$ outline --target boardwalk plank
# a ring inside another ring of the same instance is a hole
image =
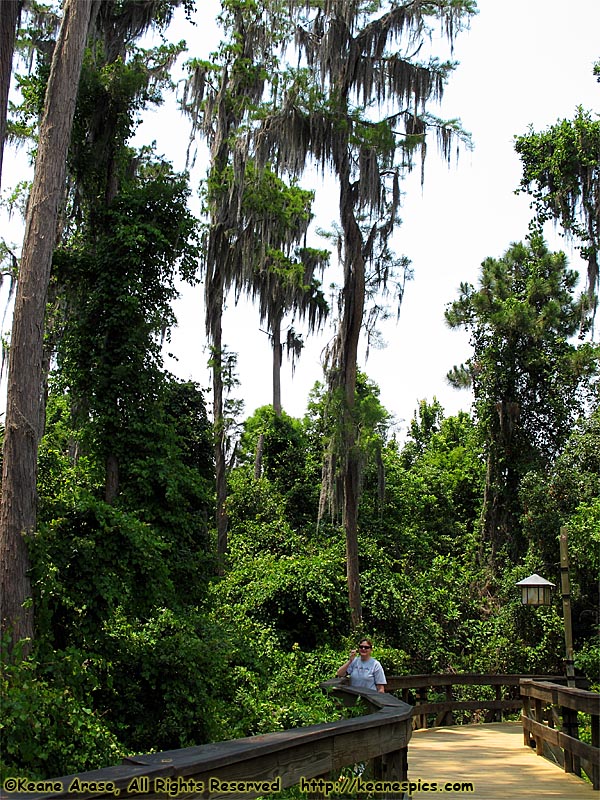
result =
[[[564,773],[561,768],[542,757],[536,756],[535,751],[523,745],[523,730],[519,722],[460,726],[414,731],[408,751],[409,781],[437,781],[439,785],[446,782],[473,782],[474,792],[446,791],[443,795],[448,798],[471,798],[475,800],[533,800],[538,797],[547,800],[591,800],[598,795],[589,784],[573,775]],[[411,797],[423,799],[433,797],[431,791],[416,791]]]

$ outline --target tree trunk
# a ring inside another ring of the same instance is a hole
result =
[[[0,186],[2,171],[4,146],[6,135],[8,100],[15,38],[22,0],[1,0],[0,5]]]
[[[118,494],[119,488],[119,462],[114,452],[107,455],[105,462],[105,502],[110,505],[114,504]]]
[[[94,0],[66,0],[64,14],[54,51],[41,124],[34,179],[28,206],[11,335],[2,482],[2,506],[0,512],[0,594],[3,599],[1,629],[10,631],[13,641],[34,636],[32,607],[23,608],[24,602],[30,597],[29,562],[25,538],[36,528],[36,489],[38,444],[42,431],[42,368],[45,307],[60,204],[64,194],[66,163],[82,62]]]
[[[515,402],[503,400],[496,404],[497,420],[494,420],[495,434],[488,442],[486,473],[481,521],[482,539],[479,557],[481,563],[488,566],[495,572],[497,556],[503,548],[508,547],[510,556],[516,561],[522,554],[520,550],[518,514],[514,510],[518,495],[518,488],[520,480],[518,471],[514,469],[514,455],[512,445],[513,435],[518,424],[520,413],[520,405]],[[486,545],[489,551],[485,552]]]
[[[346,564],[349,601],[353,629],[358,629],[362,623],[362,611],[358,549],[358,509],[360,489],[361,460],[357,448],[357,433],[355,415],[355,401],[357,370],[358,344],[363,320],[365,295],[365,266],[362,251],[362,237],[354,212],[350,174],[349,160],[346,153],[337,169],[340,182],[340,217],[344,234],[345,254],[345,271],[343,295],[343,313],[339,338],[339,379],[344,390],[343,437],[342,479],[344,496],[343,521],[346,539]]]
[[[222,321],[222,313],[224,298],[223,276],[221,271],[217,269],[209,279],[207,276],[206,295],[207,308],[212,310],[210,316],[210,337],[212,345],[213,411],[215,471],[216,487],[217,566],[218,573],[222,575],[228,540],[228,518],[226,509],[227,491],[227,470],[225,452],[224,389],[223,382]]]
[[[264,447],[264,433],[260,433],[257,442],[255,457],[254,474],[254,478],[258,480],[262,474],[262,463]]]
[[[281,396],[281,377],[282,355],[281,332],[281,319],[279,319],[273,324],[272,337],[273,359],[273,409],[276,415],[280,417],[282,413]]]

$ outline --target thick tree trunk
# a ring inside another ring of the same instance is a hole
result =
[[[0,187],[2,171],[4,146],[6,135],[8,100],[16,31],[22,0],[1,0],[0,5]]]
[[[42,431],[42,368],[45,307],[60,204],[64,194],[66,163],[82,62],[94,0],[67,0],[52,62],[40,132],[34,179],[28,206],[26,226],[15,303],[11,336],[2,480],[2,504],[0,516],[0,595],[3,601],[1,626],[3,630],[10,630],[13,641],[33,636],[32,608],[22,606],[30,596],[29,565],[25,536],[32,534],[36,526],[36,489],[38,444]]]

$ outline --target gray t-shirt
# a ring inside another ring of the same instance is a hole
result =
[[[383,669],[379,661],[371,657],[364,662],[358,655],[348,668],[347,673],[350,677],[350,685],[354,687],[377,690],[377,685],[387,683]]]

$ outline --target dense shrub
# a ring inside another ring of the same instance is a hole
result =
[[[39,676],[39,667],[31,658],[17,663],[2,663],[0,680],[2,715],[0,722],[0,764],[1,778],[23,775],[32,779],[54,777],[116,764],[125,752],[117,737],[111,732],[100,714],[92,709],[78,694],[77,685],[82,676],[71,670],[70,685],[64,679],[69,677],[65,670],[58,680],[56,674],[46,678]]]

